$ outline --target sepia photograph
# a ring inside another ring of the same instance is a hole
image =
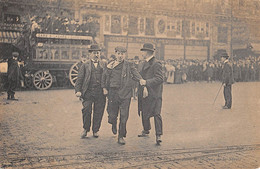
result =
[[[134,169],[260,169],[260,0],[0,0],[0,169]]]

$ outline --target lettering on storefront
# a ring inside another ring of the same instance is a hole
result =
[[[125,37],[108,36],[107,38],[106,36],[107,41],[114,42],[122,42],[126,43],[128,41],[130,43],[143,43],[148,42],[156,44],[159,43],[166,45],[183,45],[184,43],[183,39],[153,39],[149,38],[135,37],[128,37],[128,39]],[[209,40],[187,40],[186,43],[186,45],[191,46],[208,46],[209,44]]]

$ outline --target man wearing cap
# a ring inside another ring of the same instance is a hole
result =
[[[162,101],[163,81],[163,77],[162,64],[155,58],[154,53],[155,50],[152,43],[145,43],[141,50],[144,61],[141,65],[139,70],[141,75],[144,80],[140,80],[140,84],[138,94],[138,114],[142,116],[142,120],[143,130],[137,137],[145,137],[149,134],[151,127],[150,121],[150,117],[154,117],[155,128],[156,136],[156,143],[159,144],[163,141],[161,140],[162,130],[162,120],[161,113]]]
[[[17,52],[12,52],[12,58],[9,58],[8,61],[8,67],[7,74],[8,78],[7,97],[8,100],[18,100],[14,98],[15,93],[15,89],[19,84],[20,80],[23,80],[23,77],[19,67],[17,59],[19,55],[19,53]]]
[[[81,138],[85,138],[90,130],[92,113],[93,111],[92,129],[93,135],[96,139],[97,138],[99,137],[98,132],[100,128],[103,115],[105,106],[106,99],[104,95],[103,96],[103,91],[101,87],[101,80],[103,71],[105,67],[105,63],[103,63],[100,59],[100,54],[101,50],[98,45],[94,44],[93,46],[92,44],[89,50],[91,59],[82,64],[79,71],[77,80],[75,86],[75,91],[77,98],[78,96],[82,100],[83,110],[82,108],[83,128],[84,130],[81,136]]]
[[[129,110],[132,93],[132,85],[131,81],[133,80],[138,81],[142,78],[134,66],[134,64],[129,62],[125,60],[126,52],[126,48],[119,46],[115,48],[115,52],[116,60],[111,61],[107,66],[106,72],[103,74],[102,81],[102,85],[104,94],[108,94],[108,103],[107,107],[108,117],[108,123],[112,124],[112,130],[113,134],[117,134],[117,118],[120,111],[120,118],[118,134],[118,144],[125,144],[124,136],[126,138],[126,125],[128,118],[129,114]]]
[[[232,103],[232,93],[231,95],[232,84],[234,83],[233,72],[232,66],[230,62],[229,61],[229,57],[227,53],[226,52],[222,54],[221,61],[222,59],[224,66],[223,64],[222,77],[222,84],[224,84],[224,90],[225,106],[224,104],[223,109],[231,109]]]

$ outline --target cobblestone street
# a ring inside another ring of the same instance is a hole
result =
[[[75,96],[73,89],[65,89],[41,91],[18,91],[16,95],[20,101],[7,101],[5,93],[0,96],[0,168],[184,168],[242,168],[255,169],[260,167],[260,89],[260,82],[240,83],[234,84],[232,89],[233,97],[233,106],[231,110],[225,110],[221,108],[224,102],[222,90],[213,106],[214,99],[221,83],[190,83],[178,85],[164,85],[162,116],[164,133],[161,146],[156,146],[153,119],[150,136],[146,138],[137,138],[142,129],[141,120],[137,113],[137,100],[131,100],[130,115],[127,125],[126,145],[122,146],[117,143],[117,137],[112,134],[111,127],[107,122],[107,114],[105,110],[99,138],[94,138],[90,132],[86,139],[79,139],[82,131],[81,103]]]

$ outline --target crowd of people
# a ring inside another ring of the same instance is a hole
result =
[[[45,33],[64,34],[68,34],[83,35],[90,34],[94,36],[95,36],[98,30],[99,24],[97,20],[93,17],[91,17],[91,16],[87,18],[81,23],[77,20],[76,19],[62,16],[52,16],[48,14],[47,13],[45,17],[35,16],[31,17],[31,31],[37,33]]]
[[[184,60],[166,60],[163,65],[165,78],[165,83],[170,83],[179,84],[187,82],[206,81],[210,82],[215,81],[221,81],[222,76],[222,71],[223,63],[217,60],[208,61],[190,60],[182,61]],[[259,81],[260,79],[260,58],[248,57],[248,58],[236,60],[234,59],[232,63],[233,73],[234,79],[236,82],[240,82]]]

